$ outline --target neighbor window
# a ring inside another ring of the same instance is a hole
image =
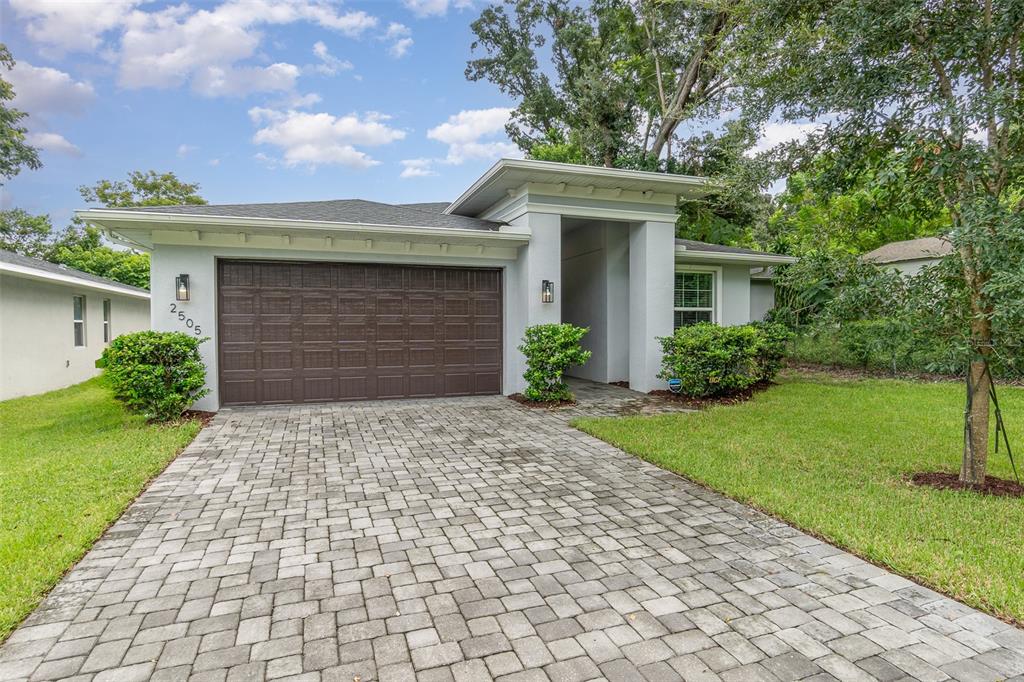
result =
[[[73,296],[73,321],[74,347],[82,347],[86,346],[85,315],[86,304],[84,296]]]
[[[701,322],[715,322],[714,299],[715,272],[705,271],[676,271],[675,276],[674,303],[674,327],[676,328]]]
[[[104,343],[109,343],[112,337],[111,330],[111,299],[104,299],[102,307],[103,319],[103,339]]]

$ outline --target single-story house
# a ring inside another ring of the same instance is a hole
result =
[[[0,400],[58,389],[89,379],[97,374],[96,361],[112,339],[121,334],[150,328],[150,297],[148,291],[84,272],[6,251],[0,250]]]
[[[591,328],[584,345],[594,354],[577,375],[601,382],[627,381],[641,392],[661,387],[659,337],[671,334],[675,326],[703,320],[729,325],[751,321],[750,268],[792,262],[790,257],[675,239],[676,202],[706,193],[704,178],[503,158],[451,203],[389,204],[359,200],[81,210],[78,215],[120,242],[152,251],[153,329],[184,331],[211,339],[202,346],[210,393],[195,406],[212,411],[220,406],[388,398],[514,393],[523,390],[524,357],[517,349],[527,325],[568,322]]]
[[[881,267],[895,270],[905,275],[911,276],[917,274],[923,267],[936,264],[953,252],[953,246],[947,239],[939,237],[927,237],[911,240],[892,242],[882,246],[861,256],[862,262],[873,263]]]

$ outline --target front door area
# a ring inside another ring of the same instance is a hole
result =
[[[496,394],[501,392],[502,326],[501,272],[497,269],[460,268],[369,263],[350,263],[223,260],[218,262],[218,318],[220,398],[223,405],[281,404],[354,400]]]

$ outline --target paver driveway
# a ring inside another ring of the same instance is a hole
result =
[[[657,403],[620,389],[588,387],[580,407],[558,413],[526,409],[500,397],[224,411],[152,485],[0,650],[0,679],[129,679],[488,680],[848,679],[995,680],[1024,674],[1024,632],[901,579],[753,511],[624,454],[567,426],[572,414],[658,409]]]

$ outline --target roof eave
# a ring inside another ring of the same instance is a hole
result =
[[[697,250],[683,246],[676,246],[675,255],[677,259],[708,261],[724,261],[732,263],[739,263],[756,265],[785,264],[792,264],[799,260],[795,257],[769,253],[759,254],[733,253],[717,251],[705,251]]]
[[[519,231],[507,230],[480,230],[464,228],[434,227],[388,224],[357,223],[250,217],[216,216],[193,214],[165,213],[154,211],[131,211],[96,209],[87,209],[74,212],[79,218],[113,231],[130,225],[134,227],[147,225],[172,230],[193,230],[203,227],[217,227],[242,230],[246,228],[324,233],[329,232],[355,232],[373,234],[392,234],[443,237],[457,237],[526,243],[530,238],[530,234]]]
[[[151,297],[150,293],[134,288],[120,286],[116,284],[99,282],[78,277],[73,273],[57,273],[12,263],[0,262],[0,272],[17,277],[76,286],[82,288],[118,294],[147,300]]]
[[[519,159],[500,159],[443,211],[447,214],[458,215],[456,211],[467,203],[471,198],[496,179],[506,170],[519,168],[566,173],[576,173],[581,176],[618,177],[624,179],[648,178],[660,182],[675,184],[681,188],[707,188],[712,184],[708,178],[702,177],[658,173],[573,164]]]

